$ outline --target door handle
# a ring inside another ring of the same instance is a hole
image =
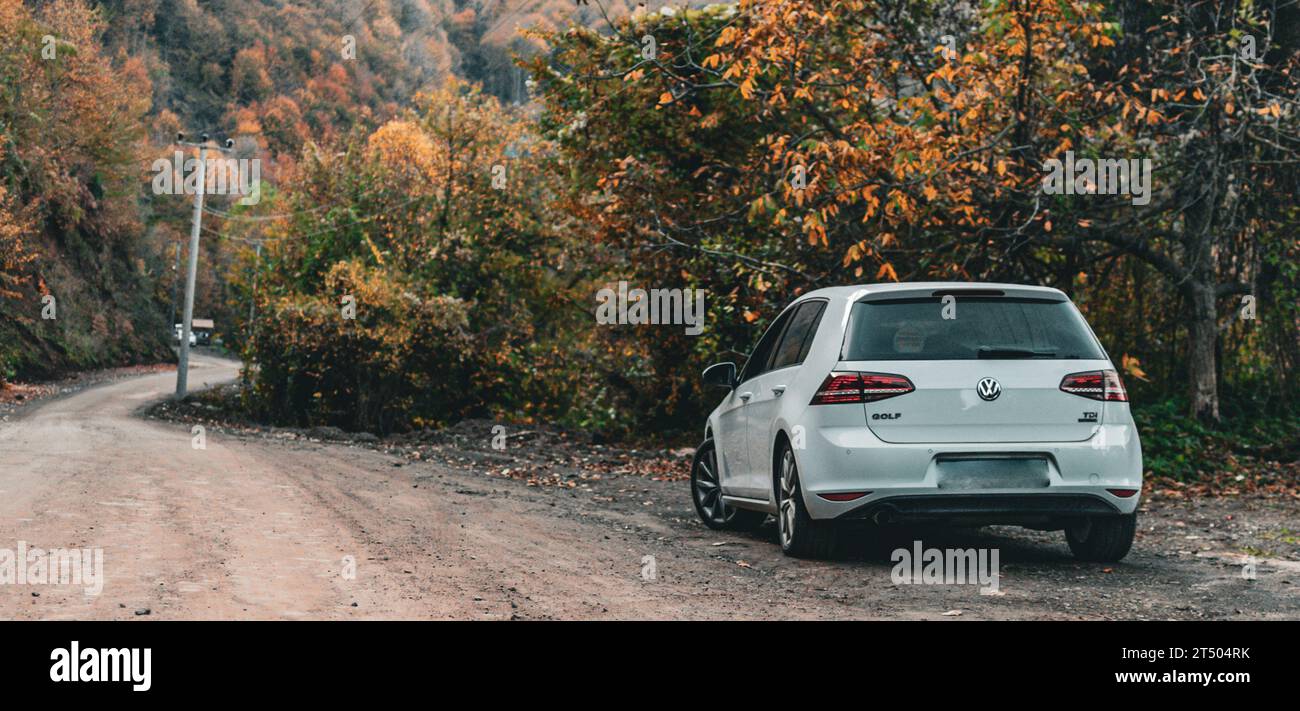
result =
[[[739,398],[743,401],[748,402],[752,398],[753,394],[752,392],[743,392],[739,394]]]
[[[780,397],[784,393],[786,389],[786,385],[773,386],[772,391],[776,397]]]

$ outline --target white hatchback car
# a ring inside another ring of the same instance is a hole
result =
[[[709,367],[703,381],[729,391],[710,416],[692,467],[691,486],[696,511],[709,528],[753,528],[775,514],[782,550],[796,556],[825,556],[833,549],[835,523],[854,520],[890,523],[1011,524],[1043,530],[1064,530],[1071,551],[1082,560],[1114,561],[1127,555],[1133,540],[1143,472],[1141,450],[1123,382],[1095,335],[1065,293],[1053,288],[990,283],[907,283],[826,288],[799,297],[774,320],[739,373],[732,362]]]

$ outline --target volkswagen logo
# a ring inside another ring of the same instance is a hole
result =
[[[986,377],[978,381],[976,388],[977,393],[982,400],[989,401],[997,400],[1001,393],[1001,387],[998,381],[990,377]]]

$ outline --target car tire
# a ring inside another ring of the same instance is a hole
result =
[[[722,497],[715,445],[712,439],[707,439],[697,449],[692,465],[690,480],[692,499],[698,516],[707,527],[714,530],[752,530],[760,527],[768,515],[764,512],[741,509],[726,504]]]
[[[784,443],[777,459],[777,470],[775,474],[775,489],[778,507],[778,537],[784,553],[793,557],[806,558],[825,558],[833,555],[835,548],[835,533],[831,522],[812,520],[805,505],[796,461],[789,443]]]
[[[1067,527],[1065,532],[1068,545],[1075,558],[1082,561],[1105,562],[1115,562],[1125,557],[1130,550],[1134,539],[1136,528],[1136,513],[1127,515],[1102,517],[1090,517],[1075,525]]]

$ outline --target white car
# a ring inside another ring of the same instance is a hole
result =
[[[713,365],[703,373],[704,382],[729,390],[710,416],[692,467],[691,488],[696,511],[709,528],[754,528],[775,514],[782,549],[792,556],[826,556],[832,551],[837,523],[854,520],[891,523],[1007,524],[1065,532],[1070,549],[1079,560],[1114,561],[1127,555],[1133,540],[1143,472],[1140,443],[1120,376],[1086,321],[1064,293],[1053,288],[991,283],[905,283],[825,288],[800,296],[772,322],[740,372],[732,362]]]
[[[173,340],[178,343],[182,340],[183,334],[183,326],[178,324],[174,327]],[[190,346],[193,347],[197,345],[197,336],[195,332],[191,331],[188,341]]]

